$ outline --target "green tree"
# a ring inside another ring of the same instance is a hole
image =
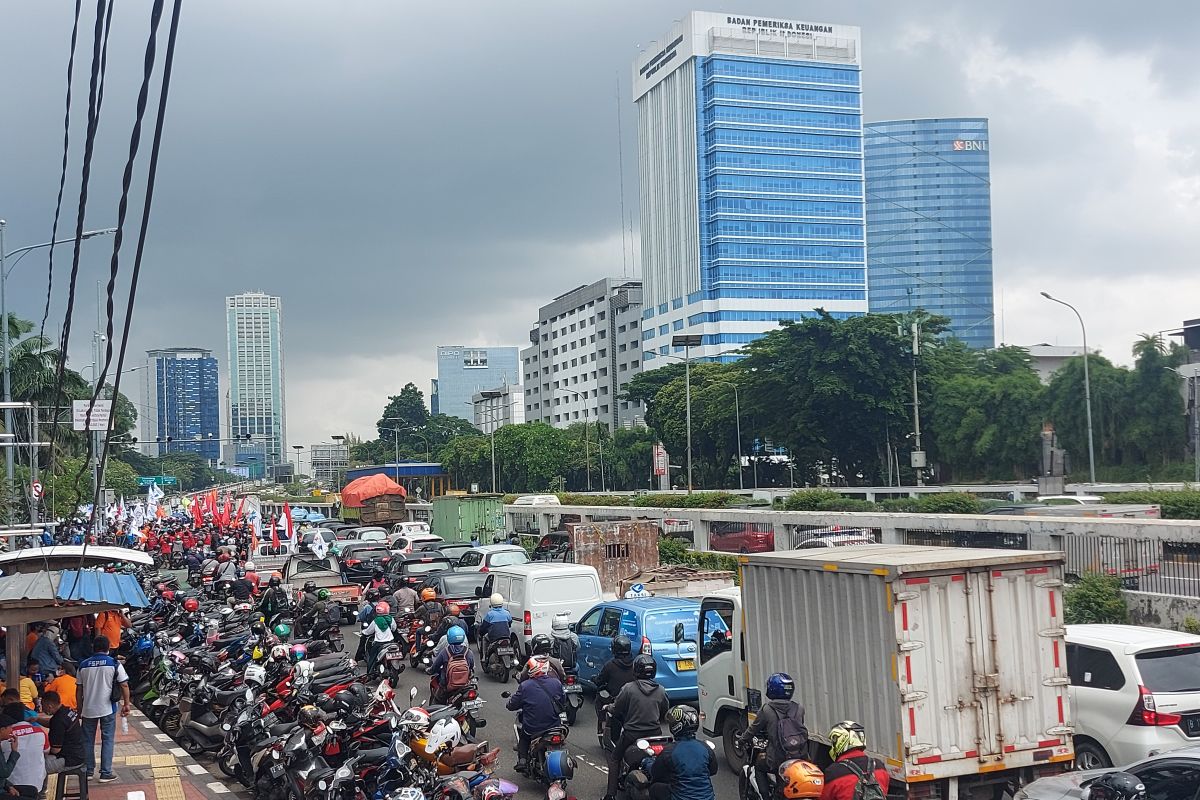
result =
[[[541,422],[506,425],[495,432],[496,455],[501,487],[504,491],[527,492],[548,491],[554,478],[565,475],[569,462],[568,438],[566,432]],[[488,468],[490,472],[490,440],[487,444],[488,458]],[[487,485],[490,489],[490,473]]]
[[[131,466],[120,460],[109,458],[106,463],[104,474],[104,485],[106,489],[111,489],[119,496],[131,498],[139,492],[138,475]]]
[[[474,436],[467,436],[454,438],[444,446],[437,457],[451,477],[452,486],[466,489],[473,483],[477,483],[484,490],[490,490],[491,460],[491,449],[488,437],[479,434]]]
[[[1122,592],[1119,578],[1113,576],[1090,573],[1083,576],[1077,584],[1067,589],[1064,596],[1065,611],[1064,616],[1066,624],[1126,624],[1128,620],[1128,607]]]
[[[420,443],[404,429],[424,430],[429,422],[430,415],[425,403],[423,393],[410,381],[403,387],[398,395],[390,396],[377,425],[380,440],[394,445],[399,434],[401,447],[412,447],[414,442]]]

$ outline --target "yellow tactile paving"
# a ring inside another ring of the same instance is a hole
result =
[[[125,765],[131,767],[148,766],[151,762],[151,756],[143,755],[138,755],[136,756],[128,756],[124,758]],[[114,763],[116,763],[118,759],[114,758]]]
[[[156,779],[163,778],[179,778],[179,771],[177,767],[171,766],[169,767],[154,767],[152,770],[153,777]]]
[[[157,755],[150,756],[149,764],[153,767],[160,767],[175,766],[177,763],[175,756],[168,754],[159,754]]]
[[[182,783],[178,777],[172,778],[156,778],[154,783],[157,800],[185,800]]]

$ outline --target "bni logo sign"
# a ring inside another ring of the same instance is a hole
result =
[[[987,151],[987,140],[954,140],[952,146],[954,151]]]

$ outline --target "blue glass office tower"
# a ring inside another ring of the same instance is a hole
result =
[[[197,348],[171,348],[147,351],[146,393],[143,408],[143,438],[149,455],[160,455],[170,452],[195,452],[214,464],[220,457],[220,435],[219,426],[220,410],[217,361],[208,350]]]
[[[638,108],[642,255],[644,298],[642,345],[645,370],[665,364],[673,335],[699,334],[702,344],[691,355],[706,360],[732,360],[736,350],[786,320],[800,320],[822,308],[839,317],[866,312],[866,257],[860,78],[860,35],[857,27],[694,11],[635,60],[633,95]]]
[[[434,383],[430,403],[432,412],[461,418],[474,423],[473,394],[507,385],[521,385],[521,371],[518,347],[486,347],[438,346],[437,351],[438,376]]]
[[[994,328],[988,121],[982,118],[945,118],[876,122],[865,125],[869,306],[871,312],[903,312],[918,308],[951,318],[951,333],[975,348],[991,348],[995,345]]]

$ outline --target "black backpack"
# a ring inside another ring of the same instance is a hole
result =
[[[787,716],[780,716],[776,723],[776,738],[783,760],[802,759],[806,760],[809,756],[808,752],[809,734],[798,715],[791,714]]]
[[[560,660],[565,669],[573,669],[576,665],[578,647],[572,639],[561,639],[555,638],[553,641],[553,650],[552,655]]]
[[[873,759],[867,758],[867,772],[863,772],[852,759],[841,762],[857,777],[857,781],[852,800],[886,800],[886,796],[875,776],[876,768]]]

